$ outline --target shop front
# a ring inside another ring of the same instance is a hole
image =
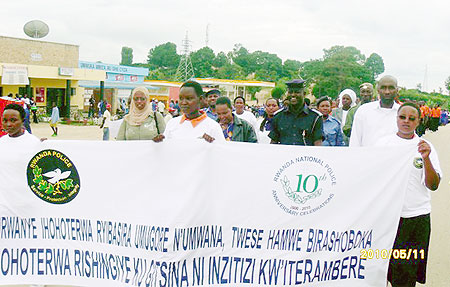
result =
[[[123,112],[124,106],[133,89],[138,86],[145,86],[150,90],[154,89],[152,86],[144,83],[144,78],[149,74],[149,69],[143,68],[109,64],[79,61],[79,68],[103,71],[106,73],[106,77],[104,81],[80,81],[79,86],[84,88],[83,99],[84,97],[84,110],[86,113],[89,109],[89,101],[92,96],[95,102],[94,107],[95,113],[98,113],[98,105],[102,100],[112,105],[112,114]]]
[[[94,70],[89,70],[74,68],[64,68],[47,66],[27,65],[21,65],[4,63],[0,63],[0,77],[2,96],[25,97],[32,97],[38,108],[38,113],[47,116],[51,113],[53,102],[57,105],[60,110],[61,117],[73,117],[78,111],[83,109],[83,89],[78,85],[78,81],[83,80],[105,80],[105,72]],[[12,71],[16,71],[15,75]]]

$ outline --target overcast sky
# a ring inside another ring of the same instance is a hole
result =
[[[221,51],[229,52],[237,42],[251,51],[260,50],[276,54],[284,60],[289,59],[305,61],[322,57],[324,48],[328,49],[334,45],[354,46],[368,57],[373,51],[384,59],[385,72],[398,78],[400,86],[415,88],[419,82],[429,91],[443,89],[446,78],[450,76],[450,2],[442,0],[417,1],[413,0],[380,1],[366,0],[203,0],[196,1],[172,0],[159,1],[143,0],[84,0],[72,1],[50,0],[4,0],[0,12],[0,35],[24,38],[23,25],[33,19],[43,20],[50,26],[50,34],[42,40],[80,45],[80,60],[118,64],[120,60],[121,46],[133,47],[134,62],[145,62],[150,48],[169,41],[175,43],[181,53],[181,44],[187,30],[192,41],[192,51],[205,46],[206,28],[209,23],[209,46],[216,54]]]

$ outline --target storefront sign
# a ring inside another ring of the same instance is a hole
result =
[[[3,65],[2,81],[1,82],[2,85],[29,85],[28,72],[27,68],[26,66],[14,65]]]
[[[59,67],[59,75],[66,76],[73,76],[74,74],[74,70],[73,68],[69,68]]]
[[[43,59],[41,54],[36,53],[32,53],[30,56],[32,61],[42,61],[42,59]]]
[[[149,69],[147,68],[133,67],[118,65],[99,63],[89,62],[79,61],[79,68],[84,69],[104,70],[104,71],[113,73],[118,74],[124,74],[142,76],[147,76],[149,72]]]

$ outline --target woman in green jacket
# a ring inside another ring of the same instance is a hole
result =
[[[125,116],[118,133],[117,140],[152,140],[156,142],[162,141],[164,137],[163,133],[165,129],[165,123],[164,119],[160,113],[152,110],[150,102],[148,89],[144,87],[138,87],[133,90],[131,97],[130,110],[129,114]]]

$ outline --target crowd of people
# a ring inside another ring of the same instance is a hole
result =
[[[220,90],[214,89],[204,92],[202,86],[194,81],[188,81],[182,84],[179,94],[179,104],[171,102],[168,109],[151,100],[148,90],[144,87],[137,87],[132,92],[129,104],[129,112],[125,115],[117,136],[116,140],[151,140],[155,142],[163,142],[170,139],[201,139],[210,143],[231,141],[267,144],[279,144],[309,146],[346,146],[355,147],[376,146],[417,145],[417,153],[413,160],[414,171],[407,185],[407,191],[393,248],[424,250],[424,258],[405,260],[390,260],[388,279],[393,286],[415,286],[416,281],[425,284],[427,255],[430,235],[431,191],[438,188],[442,174],[437,153],[432,144],[419,137],[428,129],[435,131],[439,125],[443,112],[439,107],[430,108],[422,103],[407,102],[401,103],[397,101],[398,93],[397,79],[391,76],[384,76],[378,82],[376,88],[379,98],[374,100],[374,86],[369,83],[361,83],[359,100],[354,90],[346,89],[341,92],[337,102],[328,97],[323,97],[311,104],[305,98],[305,80],[295,79],[287,82],[287,92],[282,104],[275,98],[265,100],[263,116],[258,111],[256,115],[246,109],[245,97],[236,97],[233,101],[221,95]],[[11,141],[37,141],[25,128],[26,112],[21,105],[11,104],[5,107],[2,117],[2,124],[8,135],[0,138],[0,142]],[[104,140],[109,138],[110,113],[111,105],[107,104],[102,112],[102,127],[104,131]],[[59,115],[56,110],[50,122],[55,135],[58,133],[56,125]]]

